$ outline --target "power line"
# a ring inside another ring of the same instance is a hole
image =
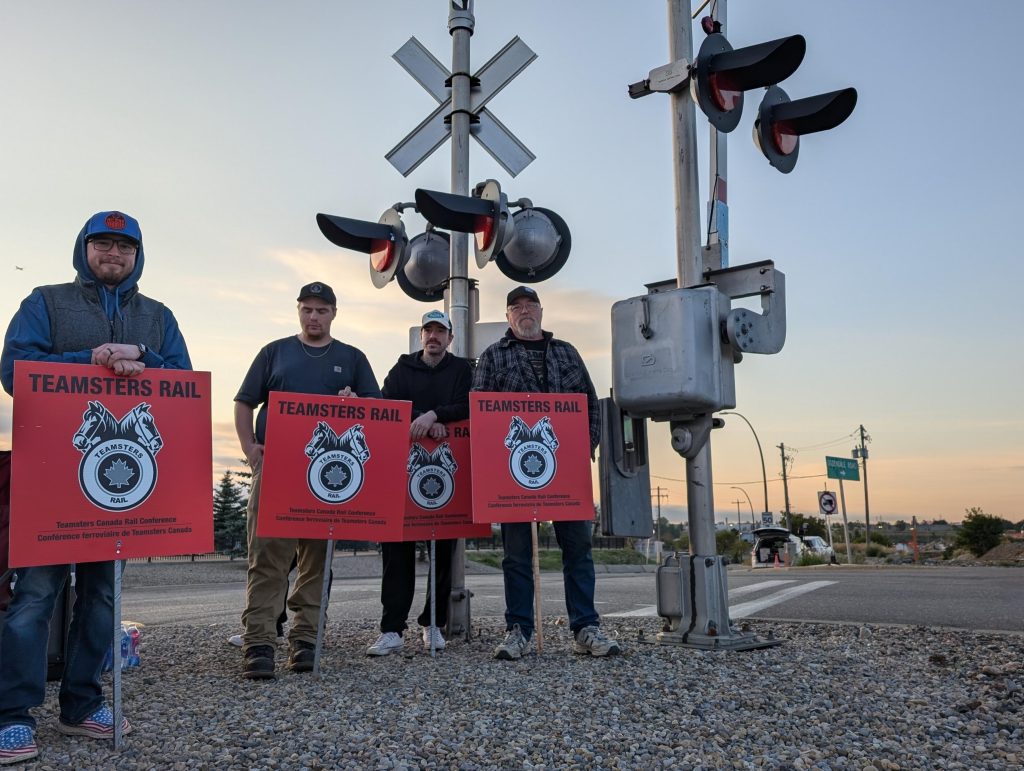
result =
[[[856,431],[854,431],[837,439],[797,448],[791,447],[787,447],[788,450],[798,452],[824,448],[847,442],[855,437]]]

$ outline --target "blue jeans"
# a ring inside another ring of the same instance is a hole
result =
[[[69,575],[69,565],[17,568],[17,581],[0,640],[0,727],[19,723],[35,728],[36,723],[28,710],[43,703],[45,696],[49,627],[56,601]],[[59,693],[60,717],[64,723],[79,724],[103,704],[103,699],[100,679],[104,657],[114,637],[114,562],[77,563],[75,588],[76,596],[68,640],[66,661]]]
[[[585,627],[599,624],[599,617],[594,605],[595,587],[595,574],[591,548],[591,524],[586,521],[553,522],[557,542],[562,552],[564,590],[570,628],[574,633]],[[503,567],[506,606],[505,617],[507,630],[517,623],[526,639],[531,638],[534,630],[534,587],[532,567],[532,541],[529,523],[507,523],[501,525],[504,552]]]

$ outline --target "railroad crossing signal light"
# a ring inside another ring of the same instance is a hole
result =
[[[495,180],[489,180],[476,186],[473,197],[422,189],[417,189],[415,195],[417,208],[423,216],[435,224],[460,232],[473,233],[477,267],[482,268],[511,241],[512,231],[510,224],[511,217],[506,195],[501,192],[500,185]]]
[[[321,213],[317,213],[317,223],[324,236],[337,246],[368,254],[371,280],[376,288],[382,288],[391,281],[407,259],[408,238],[399,211],[392,207],[386,210],[376,223]]]
[[[527,199],[523,199],[526,205],[512,215],[513,238],[495,258],[495,262],[502,273],[517,282],[532,283],[543,281],[555,275],[565,264],[571,250],[571,234],[565,221],[556,213],[546,208],[534,207]]]
[[[432,225],[428,225],[427,231],[414,237],[407,246],[405,263],[397,274],[397,281],[402,290],[413,299],[425,302],[437,302],[443,299],[443,293],[448,281],[450,270],[450,236],[446,232],[434,230]]]
[[[730,132],[737,127],[742,112],[744,91],[776,84],[793,74],[802,62],[806,47],[805,39],[799,34],[756,45],[733,49],[723,34],[715,33],[707,36],[702,44],[691,72],[690,84],[692,96],[709,120],[719,131]]]
[[[758,115],[753,128],[753,136],[755,144],[773,166],[783,173],[789,173],[795,166],[798,157],[800,136],[835,128],[846,120],[852,113],[857,101],[856,89],[848,88],[828,93],[791,101],[785,91],[777,86],[771,86],[767,91],[759,107]]]
[[[476,186],[473,196],[463,196],[418,188],[415,197],[417,207],[421,214],[435,224],[456,231],[474,234],[476,263],[482,269],[492,259],[506,276],[523,283],[539,282],[551,277],[563,267],[571,249],[571,234],[565,221],[553,211],[533,206],[529,199],[521,199],[511,204],[495,180],[488,180]],[[510,206],[520,207],[514,214],[510,212]]]

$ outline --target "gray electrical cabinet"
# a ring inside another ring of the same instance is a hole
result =
[[[730,309],[730,298],[713,285],[663,290],[617,302],[612,306],[613,370],[613,388],[617,405],[631,416],[663,420],[675,420],[735,407],[734,351],[723,332]]]

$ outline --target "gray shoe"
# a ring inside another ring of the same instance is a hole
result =
[[[515,624],[507,633],[502,643],[496,647],[494,654],[495,658],[503,660],[516,660],[522,657],[527,650],[529,645],[529,639],[524,636],[519,625]]]
[[[574,653],[581,654],[588,654],[599,657],[618,654],[621,652],[618,642],[605,636],[599,626],[588,626],[583,628],[576,633],[573,648]]]

